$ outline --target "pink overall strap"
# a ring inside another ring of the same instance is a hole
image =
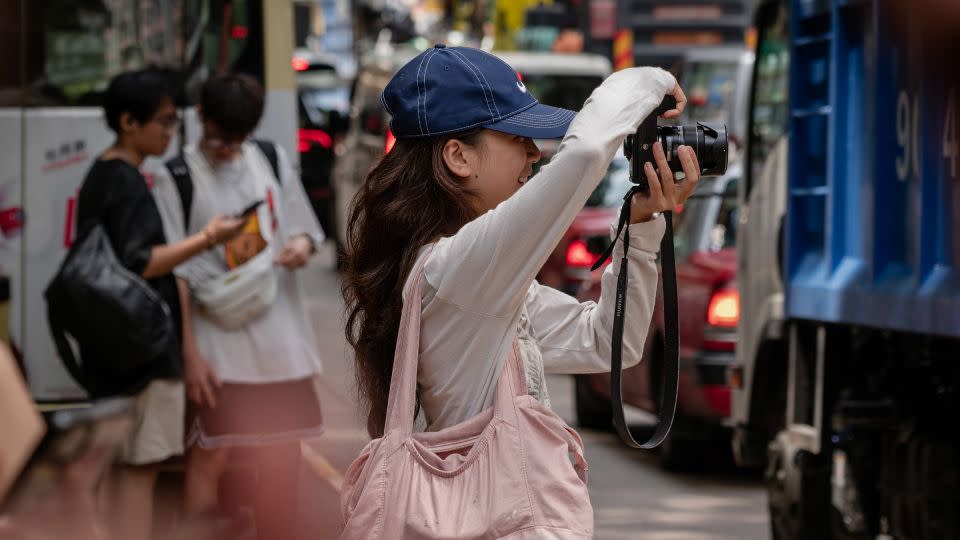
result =
[[[516,402],[515,397],[524,395],[528,393],[523,359],[521,355],[518,339],[515,337],[507,354],[498,381],[494,401],[494,415],[513,424],[516,413]]]
[[[420,323],[422,302],[422,286],[424,267],[432,252],[432,246],[429,252],[422,256],[411,272],[414,281],[407,296],[403,297],[403,305],[395,352],[384,431],[385,435],[395,429],[400,429],[402,438],[409,436],[413,430],[419,351]]]

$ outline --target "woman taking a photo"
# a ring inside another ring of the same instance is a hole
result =
[[[677,97],[677,107],[663,116],[677,117],[687,101],[672,75],[658,68],[634,68],[615,73],[594,91],[579,113],[541,105],[530,95],[514,70],[498,58],[479,50],[438,45],[409,62],[387,85],[380,101],[392,117],[390,127],[398,143],[372,170],[357,195],[349,223],[344,293],[348,307],[347,338],[356,352],[358,387],[368,410],[368,430],[373,437],[388,436],[388,396],[393,399],[394,356],[403,308],[419,290],[419,345],[416,366],[416,403],[425,432],[440,432],[476,417],[494,404],[499,380],[517,350],[527,394],[549,408],[545,373],[587,373],[609,371],[616,282],[623,250],[619,244],[603,276],[600,302],[582,302],[536,282],[537,273],[604,174],[625,139],[669,94]],[[700,168],[690,147],[678,148],[686,179],[675,181],[659,143],[655,147],[656,164],[644,164],[650,194],[636,194],[631,201],[629,286],[623,350],[624,368],[639,362],[655,301],[658,279],[655,261],[666,223],[658,214],[683,203],[698,183]],[[563,138],[557,154],[535,177],[530,175],[541,154],[532,139]],[[355,502],[345,490],[344,507],[349,515]],[[577,501],[589,513],[589,501]]]

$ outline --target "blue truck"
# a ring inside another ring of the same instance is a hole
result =
[[[923,539],[960,538],[960,301],[960,1],[956,0],[767,0],[757,10],[758,45],[751,94],[746,175],[741,187],[738,267],[742,307],[736,361],[728,373],[734,390],[734,454],[741,464],[765,467],[772,535],[777,539]]]

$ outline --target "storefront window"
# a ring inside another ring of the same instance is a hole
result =
[[[26,7],[26,104],[42,106],[77,105],[98,105],[100,96],[111,78],[120,72],[152,66],[184,71],[198,52],[198,29],[202,27],[207,2],[193,2],[186,0],[32,0]]]

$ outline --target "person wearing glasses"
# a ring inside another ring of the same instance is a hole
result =
[[[243,220],[221,215],[212,218],[193,235],[169,242],[148,182],[139,169],[145,158],[164,154],[179,125],[174,99],[176,90],[167,73],[159,70],[142,70],[123,73],[113,78],[103,98],[106,124],[116,135],[114,143],[101,154],[88,171],[79,191],[77,222],[79,239],[97,223],[102,224],[120,264],[144,279],[168,305],[176,330],[181,330],[181,308],[173,268],[189,259],[235,237],[243,227]],[[137,395],[138,421],[121,457],[123,466],[115,468],[107,485],[104,519],[114,538],[145,539],[150,535],[154,483],[157,477],[157,463],[183,453],[184,413],[183,360],[174,358],[152,364],[150,373],[144,373],[138,386],[129,390]],[[97,347],[111,347],[109,343],[85,345],[82,356],[98,354]]]

